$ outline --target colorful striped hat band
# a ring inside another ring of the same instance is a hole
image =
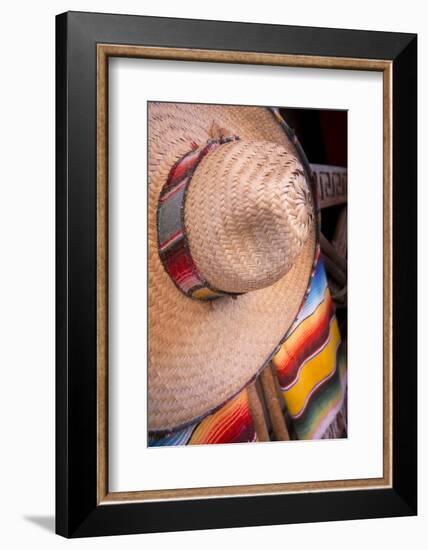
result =
[[[240,139],[237,136],[209,140],[204,147],[198,147],[195,143],[192,150],[177,161],[170,171],[169,175],[160,195],[157,213],[158,244],[160,258],[166,271],[179,290],[189,297],[202,300],[212,300],[225,295],[230,295],[236,297],[239,293],[224,292],[211,286],[198,270],[191,254],[184,221],[184,217],[186,194],[194,172],[204,157],[222,145]]]

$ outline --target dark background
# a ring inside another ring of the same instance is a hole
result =
[[[280,111],[284,119],[295,131],[310,163],[329,164],[347,167],[347,111],[331,110],[303,109],[295,109],[281,108]]]

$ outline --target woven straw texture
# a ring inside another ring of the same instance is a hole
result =
[[[313,223],[313,211],[303,170],[296,157],[279,144],[242,140],[221,146],[204,159],[194,174],[187,195],[185,207],[185,223],[192,257],[205,279],[214,287],[227,292],[241,293],[263,288],[271,285],[288,272],[303,247]]]
[[[149,151],[148,168],[149,190],[148,228],[149,250],[149,297],[148,426],[150,431],[168,431],[191,423],[219,407],[238,392],[260,371],[276,350],[294,321],[306,292],[314,261],[316,230],[309,192],[303,177],[295,149],[271,114],[264,108],[161,103],[150,103],[149,108]],[[178,290],[163,268],[158,252],[156,213],[159,195],[173,165],[196,144],[202,147],[209,138],[237,134],[242,141],[224,145],[203,160],[192,179],[186,200],[185,222],[192,254],[197,266],[215,287],[234,292],[250,291],[235,299],[227,296],[211,302],[192,300]]]

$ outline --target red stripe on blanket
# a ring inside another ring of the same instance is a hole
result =
[[[303,321],[287,339],[279,351],[272,360],[277,369],[279,382],[282,389],[290,387],[295,381],[301,366],[306,361],[324,345],[329,335],[330,322],[334,315],[334,306],[328,290],[325,294],[325,298],[317,308],[313,314]]]

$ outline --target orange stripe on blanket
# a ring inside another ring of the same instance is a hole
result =
[[[335,374],[336,366],[337,351],[340,341],[340,335],[336,319],[334,318],[332,322],[328,340],[323,348],[302,366],[296,383],[288,390],[283,392],[284,398],[288,409],[292,418],[297,418],[302,414],[314,391],[325,381]]]
[[[320,349],[327,339],[329,334],[331,320],[334,315],[334,309],[329,290],[327,288],[324,293],[324,298],[315,311],[301,323],[287,339],[273,358],[272,362],[275,366],[277,370],[279,382],[282,389],[286,390],[295,382],[301,365],[318,350]]]
[[[256,436],[254,426],[249,408],[247,390],[245,389],[215,413],[211,414],[200,423],[192,435],[188,443],[191,445],[214,444],[228,443],[251,442],[256,440]]]

